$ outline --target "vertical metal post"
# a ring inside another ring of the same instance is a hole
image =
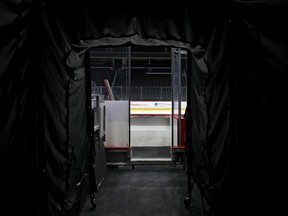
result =
[[[171,51],[171,71],[172,77],[171,81],[172,95],[172,146],[176,145],[180,143],[181,143],[181,78],[180,80],[181,74],[181,49],[179,48],[172,48]],[[176,113],[177,117],[177,142],[175,145],[174,140],[174,132],[173,134],[174,126],[173,119],[175,115],[175,111],[176,105],[178,108],[178,112]]]
[[[187,184],[187,196],[184,201],[185,206],[190,206],[191,202],[191,201],[192,192],[194,181],[192,185],[192,145],[191,147],[192,141],[192,111],[191,113],[192,108],[191,104],[192,104],[192,65],[192,55],[190,50],[188,50],[187,53],[187,103],[185,116],[186,134],[186,164]]]
[[[128,116],[129,117],[128,120],[129,127],[128,138],[128,146],[130,149],[128,157],[129,157],[128,160],[130,161],[132,157],[132,148],[130,148],[131,146],[131,117],[130,119],[131,111],[131,106],[130,108],[131,100],[131,46],[128,46],[128,59],[127,57],[128,63],[128,113],[129,111]]]

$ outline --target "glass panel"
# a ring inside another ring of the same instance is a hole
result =
[[[183,116],[185,112],[186,106],[186,86],[187,78],[186,80],[187,60],[187,52],[178,48],[173,48],[171,52],[172,74],[172,83],[173,91],[172,95],[173,99],[172,98],[173,104],[173,145],[176,146],[184,145],[184,137],[185,123],[184,118]]]
[[[132,163],[154,161],[171,162],[171,151],[170,147],[172,142],[171,115],[172,109],[171,98],[171,48],[167,47],[145,47],[135,46],[131,48],[131,80],[130,115],[130,124],[131,158]]]
[[[129,147],[129,85],[129,47],[110,47],[108,48],[90,48],[91,87],[92,97],[92,107],[97,105],[94,101],[98,98],[100,102],[99,106],[101,111],[98,121],[102,119],[103,130],[105,131],[105,141],[104,143],[105,147]]]
[[[171,162],[171,149],[172,143],[179,146],[180,138],[181,126],[180,122],[186,106],[186,60],[185,53],[178,48],[164,47],[151,47],[134,46],[130,47],[91,48],[90,52],[91,76],[92,107],[97,107],[101,110],[100,117],[96,116],[97,124],[102,121],[103,130],[106,134],[104,145],[114,147],[131,147],[131,151],[132,159],[166,160]],[[95,102],[99,101],[99,106]]]

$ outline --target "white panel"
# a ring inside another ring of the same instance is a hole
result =
[[[153,116],[149,117],[140,116],[134,117],[131,117],[131,147],[152,147],[167,146],[171,146],[171,125],[170,121],[171,117],[165,117],[156,116],[158,117]]]
[[[127,126],[128,125],[129,113],[129,102],[127,101],[105,101],[106,110],[107,120],[110,121],[122,121],[127,122]]]
[[[129,102],[127,101],[105,101],[104,106],[105,104],[106,110],[106,137],[105,146],[109,146],[126,147],[129,145]]]
[[[178,140],[178,119],[174,117],[173,120],[173,135],[174,133],[173,142],[174,146],[178,146],[179,145]]]

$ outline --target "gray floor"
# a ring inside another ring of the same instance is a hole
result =
[[[167,158],[171,158],[171,149],[168,145],[168,147],[132,147],[132,158]]]
[[[187,192],[187,177],[182,167],[160,166],[135,166],[135,169],[127,168],[109,168],[103,184],[97,194],[97,206],[95,210],[91,210],[90,199],[87,203],[82,211],[81,216],[189,216],[202,216],[202,203],[193,199],[190,207],[185,207],[183,200],[185,199]]]

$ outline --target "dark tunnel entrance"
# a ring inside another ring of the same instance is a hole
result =
[[[174,202],[178,210],[181,204],[181,214],[188,215],[188,211],[184,207],[183,200],[187,194],[187,180],[185,158],[186,133],[185,128],[186,122],[184,116],[187,104],[187,50],[168,46],[129,46],[90,48],[89,53],[89,71],[88,82],[91,88],[91,105],[94,115],[94,134],[97,163],[95,172],[97,186],[101,200],[110,199],[106,187],[111,187],[111,183],[118,187],[113,190],[124,193],[120,197],[130,197],[127,202],[134,196],[138,196],[145,190],[150,191],[144,199],[151,199],[156,190],[160,198],[156,201],[161,205],[161,200],[164,196],[161,191],[168,187],[173,190],[168,193],[174,193],[178,190],[180,194],[175,195]],[[146,188],[140,187],[133,192],[120,189],[124,187],[138,187],[137,184],[147,184]],[[114,196],[112,202],[119,202],[119,197]],[[99,207],[101,211],[108,211],[103,207]],[[140,208],[132,210],[137,212]],[[153,178],[153,185],[150,178]]]

